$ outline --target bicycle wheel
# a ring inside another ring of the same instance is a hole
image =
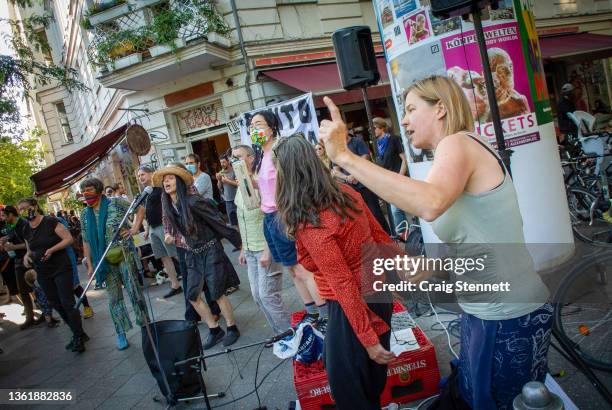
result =
[[[553,298],[555,306],[553,325],[588,365],[596,369],[612,372],[612,254],[607,250],[605,254],[600,254],[575,266],[562,280]]]
[[[599,206],[595,211],[592,226],[590,223],[590,210],[593,203],[598,200],[598,196],[589,191],[582,188],[574,187],[568,187],[567,192],[568,204],[573,231],[580,240],[599,246],[612,248],[612,224],[607,223],[603,218],[603,214],[604,210]]]

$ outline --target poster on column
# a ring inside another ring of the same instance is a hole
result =
[[[530,96],[529,81],[527,75],[517,23],[494,24],[484,28],[484,35],[487,45],[488,53],[502,125],[507,146],[512,147],[540,140],[534,106]],[[461,34],[449,36],[440,41],[444,57],[447,76],[454,80],[462,89],[471,106],[477,132],[494,144],[495,136],[478,47],[474,31],[470,30]]]
[[[381,29],[392,87],[398,114],[403,115],[402,93],[416,80],[433,75],[445,75],[454,80],[463,90],[471,106],[476,130],[495,145],[495,137],[479,51],[472,23],[458,17],[442,20],[432,15],[428,0],[420,0],[414,9],[403,14],[385,29]],[[520,31],[511,0],[501,0],[498,10],[490,10],[488,19],[483,22],[485,36],[506,143],[509,148],[540,140],[533,96],[521,40]],[[413,148],[410,152],[412,162],[425,161],[433,157]],[[394,7],[396,2],[378,0],[376,9],[379,14],[385,8]],[[397,27],[402,31],[403,38],[396,38]],[[397,10],[392,9],[393,15],[397,16]]]
[[[242,114],[238,121],[240,129],[242,144],[248,145],[252,145],[249,129],[253,115],[262,110],[271,110],[278,119],[280,136],[286,137],[299,132],[303,134],[307,140],[314,144],[318,141],[318,134],[319,126],[313,101],[312,93],[308,93],[298,97],[275,104],[253,110]]]

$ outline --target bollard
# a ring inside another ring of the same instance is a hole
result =
[[[543,383],[535,381],[526,383],[523,387],[521,394],[517,395],[513,402],[513,410],[563,410],[564,406],[562,400],[556,395],[550,392]]]

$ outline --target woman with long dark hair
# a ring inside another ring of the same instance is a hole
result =
[[[75,303],[73,288],[72,267],[66,249],[73,241],[72,236],[59,220],[53,217],[44,215],[36,199],[32,198],[19,200],[18,206],[19,214],[29,222],[17,234],[26,242],[27,250],[24,260],[27,267],[34,267],[38,275],[38,281],[51,305],[60,315],[70,328],[73,334],[71,342],[65,348],[80,353],[85,351],[84,342],[89,339],[83,330],[79,311],[74,307]]]
[[[390,322],[392,311],[391,297],[387,293],[374,294],[372,285],[368,287],[364,280],[368,280],[362,272],[362,248],[379,244],[395,244],[373,216],[359,194],[347,186],[336,183],[317,155],[313,146],[302,137],[294,136],[279,140],[273,149],[277,171],[276,200],[280,219],[286,228],[287,235],[296,240],[299,261],[307,270],[312,271],[321,296],[329,302],[329,317],[325,339],[325,365],[333,397],[339,409],[368,410],[380,409],[380,396],[385,386],[387,365],[395,357],[390,351]]]
[[[157,171],[153,176],[153,186],[163,187],[162,200],[164,213],[170,223],[172,234],[178,232],[183,235],[190,249],[186,252],[186,261],[188,273],[187,284],[187,295],[190,302],[199,315],[205,320],[211,332],[202,347],[209,349],[222,340],[225,347],[236,342],[240,335],[234,319],[232,305],[225,293],[228,288],[238,286],[240,282],[235,270],[224,250],[220,240],[226,237],[236,248],[241,249],[242,244],[239,232],[234,229],[227,227],[222,217],[210,200],[198,194],[192,194],[188,188],[193,184],[193,175],[180,163],[173,163]],[[208,287],[211,299],[218,303],[227,326],[227,334],[220,327],[207,304],[203,301],[201,296],[205,282]]]

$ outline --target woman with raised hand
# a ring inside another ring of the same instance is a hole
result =
[[[548,302],[548,291],[535,270],[533,261],[526,248],[522,227],[523,223],[513,182],[502,161],[484,139],[474,133],[474,123],[469,103],[458,85],[446,77],[433,76],[415,82],[407,89],[405,99],[405,114],[401,122],[414,147],[435,151],[434,160],[425,180],[420,181],[388,171],[351,153],[346,144],[347,129],[336,106],[328,97],[324,98],[332,119],[322,121],[319,134],[332,161],[347,170],[355,178],[382,198],[409,213],[432,223],[432,228],[441,241],[456,245],[457,257],[486,255],[484,269],[464,273],[461,280],[477,285],[508,282],[510,292],[455,293],[464,312],[461,328],[461,350],[459,364],[459,386],[463,400],[473,408],[511,408],[513,400],[525,383],[534,380],[543,381],[547,368],[547,353],[550,340],[553,308]],[[428,280],[428,274],[423,273],[410,278],[414,282]]]

